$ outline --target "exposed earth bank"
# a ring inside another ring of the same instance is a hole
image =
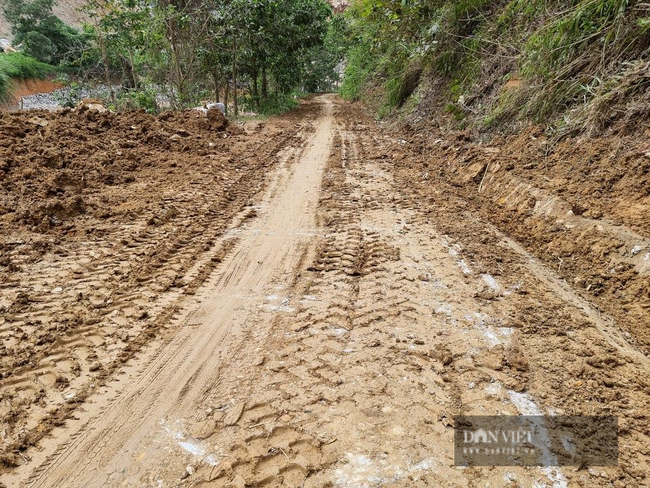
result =
[[[458,133],[416,131],[407,126],[396,134],[402,141],[394,149],[405,156],[396,160],[397,172],[425,199],[431,194],[431,179],[438,180],[446,186],[435,190],[453,192],[466,198],[474,210],[510,237],[518,241],[560,275],[574,288],[594,300],[601,309],[619,318],[630,340],[650,355],[650,158],[649,127],[634,135],[614,135],[591,138],[567,138],[559,142],[547,138],[539,127],[531,127],[521,133],[507,138],[497,137],[488,142],[475,141],[467,132]]]

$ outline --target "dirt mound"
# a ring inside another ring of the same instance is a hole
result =
[[[228,125],[228,121],[221,111],[215,108],[211,108],[206,113],[196,110],[187,110],[180,112],[167,111],[163,113],[158,117],[163,121],[185,127],[200,131],[223,131],[227,129],[232,133],[239,133],[238,127]],[[179,131],[179,134],[183,135],[185,134]]]
[[[87,211],[108,217],[111,211],[105,207],[85,204],[84,195],[86,189],[100,185],[116,185],[134,182],[137,171],[161,161],[154,155],[162,151],[170,155],[164,159],[175,159],[174,155],[190,151],[203,155],[223,151],[223,137],[235,133],[236,128],[218,135],[227,128],[227,120],[223,117],[200,118],[190,111],[177,113],[168,112],[157,117],[142,112],[114,113],[99,109],[101,105],[88,101],[75,110],[67,110],[57,113],[42,111],[0,115],[0,173],[0,180],[4,191],[0,201],[0,225],[3,229],[25,226],[35,231],[66,230],[65,221]]]
[[[209,109],[208,110],[206,115],[210,128],[216,130],[223,130],[227,128],[228,122],[225,116],[220,109],[214,107]]]
[[[115,113],[97,110],[87,105],[79,110],[21,112],[0,114],[0,380],[0,417],[4,434],[0,458],[0,469],[26,461],[19,453],[42,438],[51,428],[62,423],[87,395],[167,327],[180,304],[204,281],[235,240],[227,239],[222,247],[219,243],[228,224],[251,213],[247,207],[264,187],[264,179],[287,145],[300,144],[313,116],[300,111],[275,119],[261,131],[247,135],[235,125],[224,126],[223,119],[200,119],[191,111],[154,116],[141,112]]]

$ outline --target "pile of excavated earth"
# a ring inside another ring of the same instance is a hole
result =
[[[9,467],[23,460],[18,452],[42,437],[53,425],[57,425],[94,388],[147,342],[173,310],[177,294],[190,293],[217,262],[216,258],[185,274],[252,199],[263,188],[265,175],[274,166],[276,154],[295,139],[300,126],[311,119],[305,108],[278,120],[268,127],[258,121],[241,126],[229,124],[218,109],[207,117],[196,111],[168,112],[155,116],[140,112],[113,113],[92,102],[75,110],[2,113],[0,119],[0,305],[2,404],[0,410],[3,426],[2,464]]]

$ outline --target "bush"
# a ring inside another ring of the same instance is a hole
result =
[[[48,64],[39,61],[22,53],[15,52],[15,53],[0,54],[0,72],[11,78],[24,79],[34,78],[43,79],[56,73],[56,68]]]
[[[264,100],[248,95],[238,98],[238,102],[241,108],[247,111],[256,112],[263,115],[278,115],[289,111],[293,109],[298,105],[297,94],[276,94],[274,95],[270,95]]]
[[[364,44],[360,44],[348,52],[348,62],[341,86],[340,93],[343,98],[354,100],[359,99],[364,85],[375,71],[376,65],[376,60],[370,54],[368,46]]]
[[[67,76],[62,76],[56,81],[58,81],[65,85],[67,89],[56,92],[54,96],[55,98],[62,107],[74,108],[83,97],[83,91],[84,87],[79,82],[71,82]]]
[[[119,108],[124,109],[143,109],[149,113],[155,113],[158,111],[157,94],[158,92],[154,89],[141,89],[137,90],[133,90],[125,92],[119,96],[118,103]]]

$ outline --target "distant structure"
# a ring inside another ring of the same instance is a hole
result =
[[[11,43],[8,39],[4,38],[0,38],[0,51],[7,53],[12,52],[16,52],[16,48],[15,50],[11,45]]]

